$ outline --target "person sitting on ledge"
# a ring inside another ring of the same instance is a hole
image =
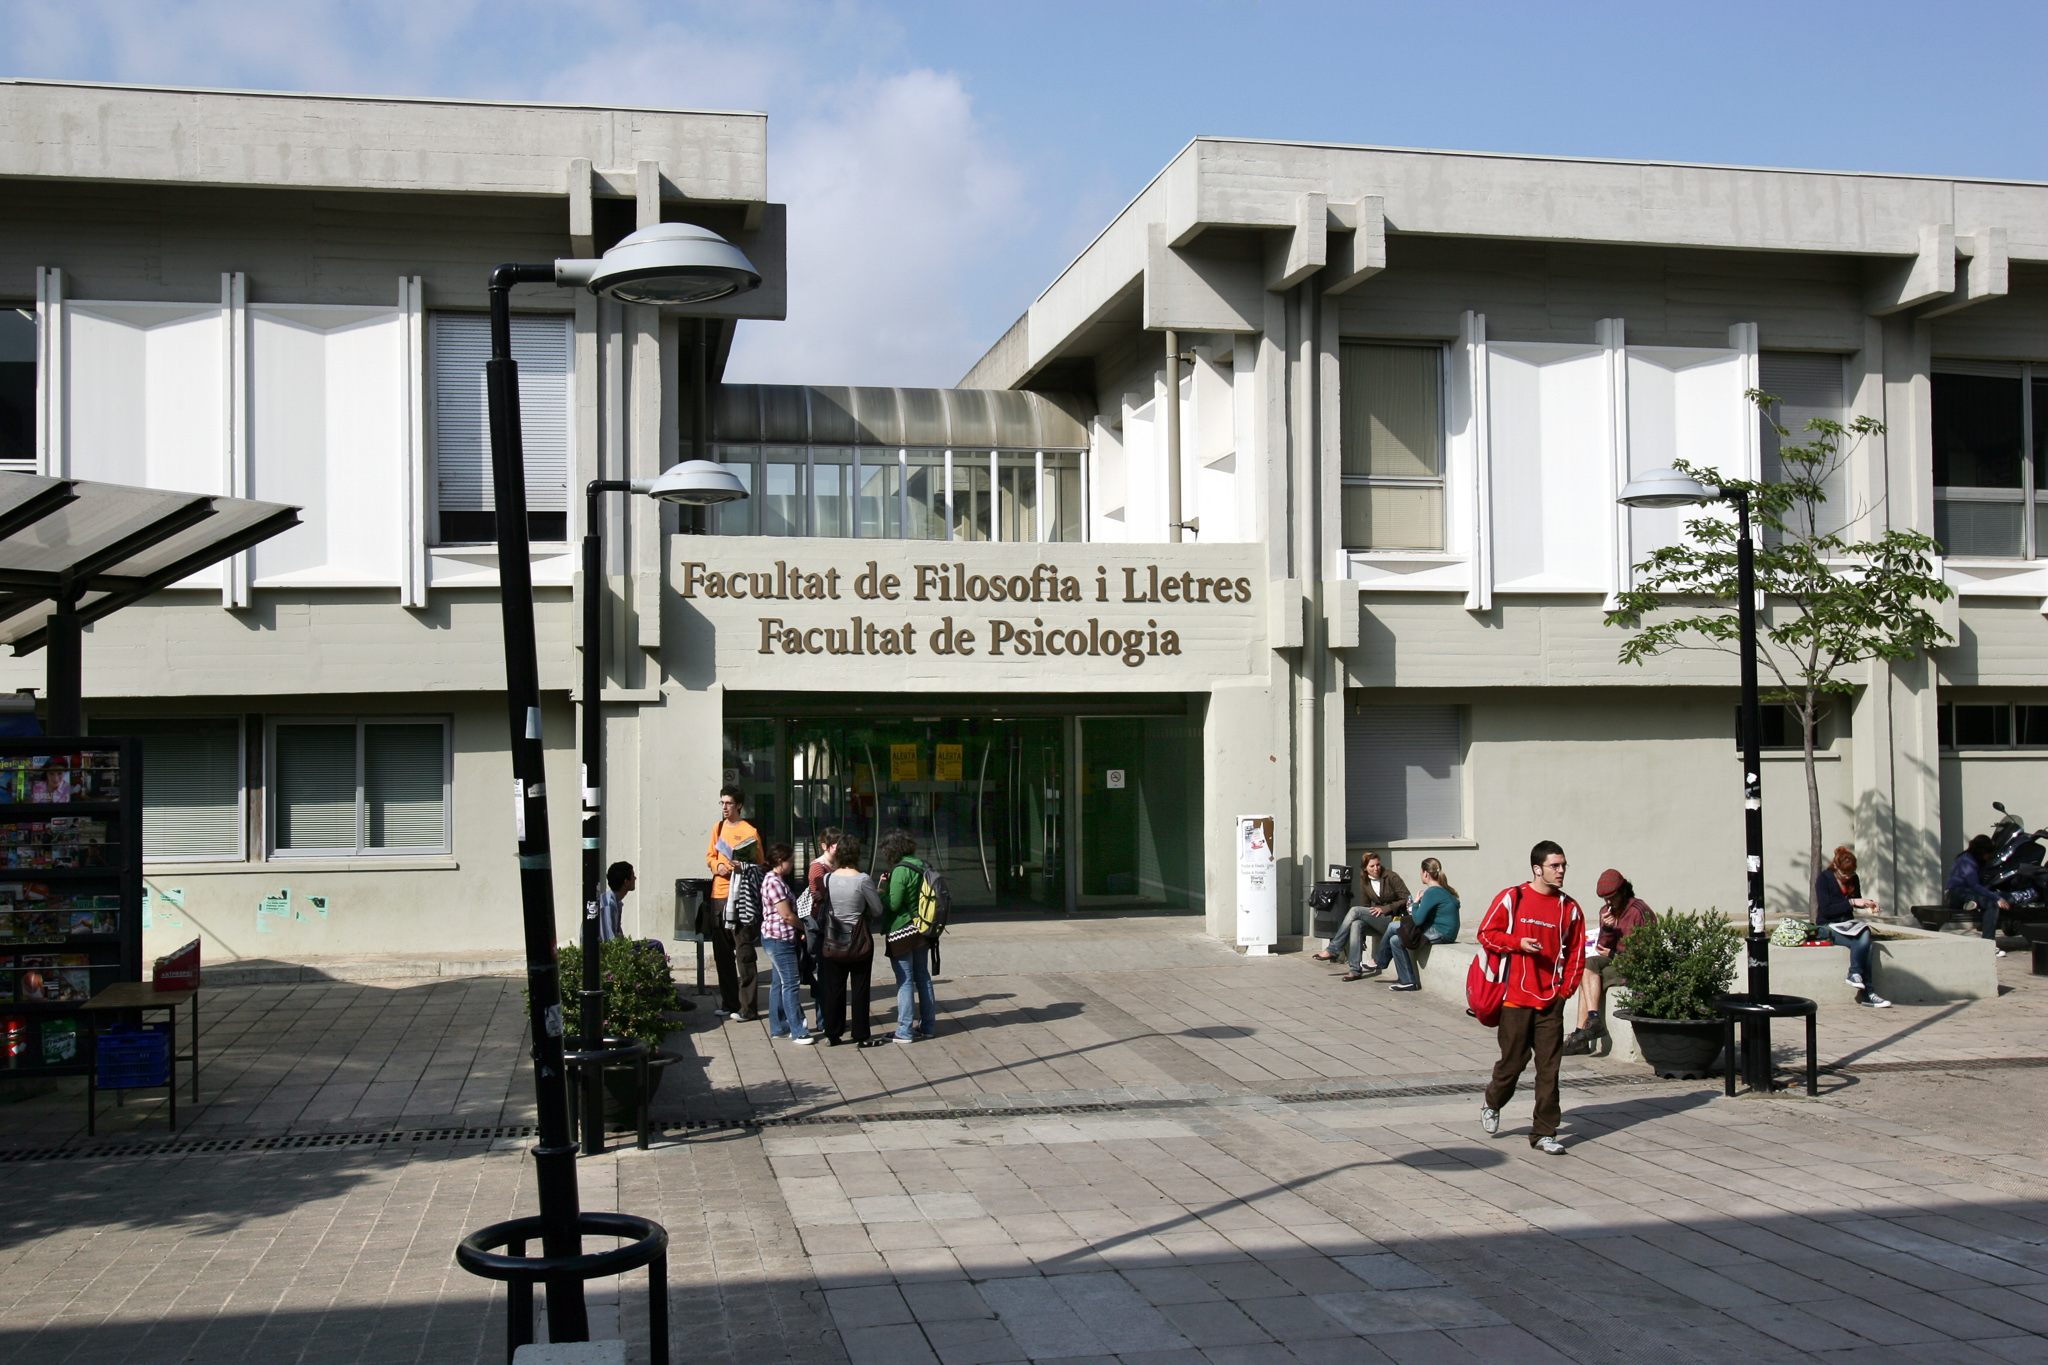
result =
[[[1460,901],[1454,889],[1447,881],[1440,861],[1432,856],[1421,861],[1420,878],[1424,888],[1415,899],[1405,923],[1398,923],[1382,937],[1375,953],[1374,966],[1381,971],[1390,959],[1396,969],[1397,982],[1389,986],[1390,990],[1408,992],[1421,990],[1415,964],[1409,944],[1411,938],[1419,944],[1452,942],[1458,933]]]
[[[1348,940],[1348,973],[1341,979],[1352,982],[1377,973],[1382,969],[1377,967],[1370,972],[1361,970],[1365,934],[1369,931],[1384,937],[1407,906],[1410,892],[1397,874],[1386,868],[1378,852],[1368,851],[1361,858],[1357,892],[1358,899],[1327,943],[1325,950],[1314,955],[1316,960],[1335,961],[1338,942]]]
[[[1604,993],[1607,983],[1604,973],[1621,945],[1636,929],[1657,919],[1647,903],[1636,897],[1631,882],[1615,869],[1604,870],[1595,887],[1602,900],[1597,945],[1586,957],[1582,977],[1578,1026],[1564,1040],[1565,1055],[1582,1055],[1591,1053],[1595,1039],[1604,1031]]]

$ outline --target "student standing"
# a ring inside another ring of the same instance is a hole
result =
[[[753,1018],[757,964],[753,930],[747,930],[743,963],[740,959],[741,946],[725,919],[732,870],[738,862],[760,863],[762,854],[759,832],[745,819],[744,792],[736,785],[726,785],[720,791],[720,819],[710,836],[706,862],[714,875],[708,924],[700,925],[700,931],[707,930],[712,942],[721,1003],[720,1017]]]
[[[806,1027],[801,1003],[797,963],[797,942],[801,931],[787,880],[793,875],[793,851],[786,843],[769,847],[766,857],[770,869],[763,878],[761,932],[761,944],[770,956],[773,975],[770,984],[768,1018],[770,1038],[789,1036],[797,1045],[808,1046],[816,1042]]]
[[[1536,1066],[1535,1112],[1530,1135],[1531,1147],[1548,1155],[1564,1154],[1565,1149],[1556,1136],[1561,1116],[1558,1077],[1563,1038],[1562,1016],[1565,1004],[1579,986],[1585,951],[1585,921],[1579,905],[1561,890],[1568,864],[1559,844],[1545,840],[1532,847],[1530,880],[1499,893],[1483,917],[1477,936],[1482,949],[1508,957],[1504,1003],[1498,1026],[1500,1054],[1480,1111],[1481,1125],[1489,1136],[1498,1132],[1500,1111],[1515,1092],[1518,1080],[1533,1054]]]
[[[827,895],[816,987],[821,1030],[830,1045],[838,1046],[847,1030],[849,1005],[851,1009],[851,1036],[856,1045],[870,1042],[871,1011],[872,925],[880,922],[883,912],[872,879],[858,867],[862,850],[858,839],[848,834],[838,841],[833,854],[834,870],[824,883]]]
[[[930,945],[920,941],[912,951],[889,956],[897,985],[898,1024],[893,1041],[906,1044],[935,1033],[935,995],[930,970]],[[907,928],[913,921],[924,880],[924,864],[915,857],[916,845],[909,833],[898,829],[886,836],[879,850],[884,861],[892,865],[882,899],[887,918],[885,936]]]
[[[845,835],[839,827],[828,827],[818,834],[819,854],[806,869],[806,882],[811,895],[812,911],[810,917],[801,919],[799,978],[809,980],[815,1014],[814,1031],[824,1032],[822,1001],[818,986],[824,928],[830,904],[825,880],[833,873],[835,851]]]

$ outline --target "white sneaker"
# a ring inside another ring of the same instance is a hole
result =
[[[1865,982],[1859,974],[1851,973],[1845,979],[1848,984],[1860,991],[1865,989]]]
[[[1533,1149],[1549,1155],[1558,1155],[1565,1154],[1566,1149],[1559,1139],[1552,1135],[1545,1135],[1532,1138],[1531,1145]]]
[[[1995,949],[1995,956],[1998,958],[2004,958],[2007,956],[2007,952],[2002,949]]]
[[[1482,1106],[1480,1113],[1480,1120],[1483,1130],[1489,1135],[1497,1134],[1499,1127],[1499,1112],[1493,1108]]]
[[[1860,1003],[1868,1007],[1878,1009],[1891,1008],[1893,1003],[1871,991]]]
[[[808,1034],[793,1040],[796,1046],[811,1046],[815,1044],[816,1040],[816,1035]]]

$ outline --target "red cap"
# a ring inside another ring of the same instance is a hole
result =
[[[1597,883],[1596,894],[1603,899],[1620,890],[1626,880],[1620,872],[1610,868],[1602,873]]]

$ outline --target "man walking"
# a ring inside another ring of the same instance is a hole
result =
[[[1558,1075],[1563,1039],[1562,1017],[1566,1002],[1578,988],[1584,963],[1585,925],[1580,906],[1561,891],[1568,863],[1559,844],[1545,840],[1532,847],[1530,880],[1500,892],[1484,915],[1477,936],[1483,949],[1508,956],[1504,1003],[1498,1026],[1500,1054],[1479,1115],[1488,1135],[1498,1133],[1501,1110],[1515,1092],[1518,1080],[1533,1053],[1536,1066],[1536,1097],[1529,1144],[1549,1156],[1566,1151],[1556,1135],[1561,1116]]]

